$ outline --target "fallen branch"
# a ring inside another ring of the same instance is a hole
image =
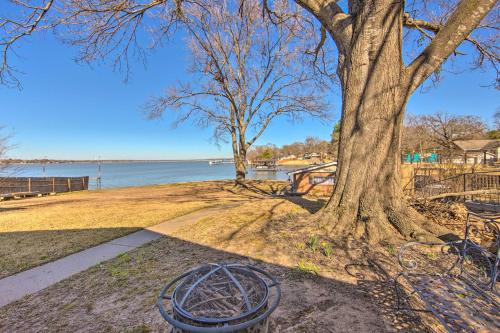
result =
[[[416,199],[419,200],[432,200],[445,198],[449,197],[466,196],[470,195],[491,194],[500,194],[500,189],[485,189],[483,190],[466,191],[460,192],[445,193],[441,194],[427,197],[423,197]]]

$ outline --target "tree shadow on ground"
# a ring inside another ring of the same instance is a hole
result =
[[[243,224],[230,233],[228,237],[225,238],[226,241],[230,241],[237,237],[244,229],[248,228],[253,224],[259,222],[260,220],[265,218],[266,220],[267,221],[273,220],[275,216],[275,212],[277,208],[283,204],[283,202],[279,202],[273,205],[272,205],[270,209],[255,217],[246,223]],[[267,224],[263,227],[267,226]]]
[[[345,266],[346,272],[357,279],[357,284],[360,290],[370,297],[377,306],[381,314],[396,330],[404,332],[431,332],[425,326],[420,317],[416,314],[412,312],[397,310],[397,296],[394,287],[394,280],[390,273],[385,270],[379,263],[371,259],[361,262],[356,262]]]
[[[34,197],[30,198],[12,199],[1,202],[0,203],[4,205],[3,207],[0,207],[0,211],[9,211],[30,209],[40,207],[47,207],[68,204],[72,204],[76,203],[80,204],[84,204],[91,201],[91,199],[71,199],[59,200],[51,202],[48,202],[47,199],[51,199],[51,197]]]
[[[233,186],[231,188],[227,186],[228,184],[219,184],[219,190],[227,192],[233,194],[243,196],[250,198],[258,198],[260,199],[264,197],[282,197],[286,193],[286,189],[290,186],[288,183],[281,181],[276,181],[275,183],[268,181],[250,180],[245,182],[237,183],[233,183]],[[246,193],[241,191],[245,189]]]
[[[205,263],[216,262],[251,264],[268,271],[280,281],[282,290],[282,302],[270,319],[270,332],[353,332],[366,333],[395,331],[384,319],[384,311],[390,312],[390,306],[383,308],[378,304],[382,294],[381,281],[375,280],[368,275],[348,281],[341,279],[316,275],[292,262],[285,264],[273,257],[263,261],[169,236],[165,237],[101,264],[41,291],[0,309],[0,331],[17,332],[63,331],[68,332],[83,331],[100,331],[121,332],[138,330],[157,332],[169,332],[169,328],[155,307],[156,298],[165,284],[185,271]],[[26,233],[25,238],[33,237],[32,233]],[[402,322],[408,319],[401,317]]]
[[[28,208],[23,207],[0,207],[0,212],[4,212],[13,211],[24,210]]]
[[[311,198],[300,196],[285,196],[283,198],[305,209],[310,213],[312,214],[316,213],[323,208],[326,204],[327,203],[327,199],[323,198]]]
[[[53,230],[0,232],[0,279],[21,271],[46,263],[99,244],[106,242],[142,229],[138,227],[130,227],[128,228],[98,228]]]

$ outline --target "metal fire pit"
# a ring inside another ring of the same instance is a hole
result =
[[[251,265],[229,264],[208,264],[187,272],[176,278],[164,287],[157,301],[157,305],[161,314],[166,321],[173,326],[171,333],[240,332],[255,332],[264,333],[268,332],[268,317],[278,306],[281,295],[281,290],[277,281],[265,271]],[[173,293],[169,293],[173,288]]]

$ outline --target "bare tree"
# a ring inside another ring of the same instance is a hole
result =
[[[296,142],[282,146],[282,156],[284,157],[292,155],[295,155],[295,157],[302,157],[305,152],[305,150],[304,143],[300,142]]]
[[[442,148],[447,151],[451,151],[455,149],[454,141],[461,140],[480,139],[485,137],[486,131],[486,125],[479,117],[473,116],[456,116],[442,112],[438,112],[431,115],[424,115],[415,118],[416,123],[422,131],[421,135],[427,136],[428,140],[438,147]]]
[[[321,142],[321,139],[317,137],[309,136],[307,137],[306,138],[304,144],[306,152],[307,153],[313,153],[317,152],[318,149]]]
[[[286,1],[275,1],[273,11],[279,15],[289,15],[289,20],[277,26],[266,16],[262,16],[262,8],[258,0],[251,0],[230,2],[222,0],[217,0],[203,6],[193,5],[184,7],[182,23],[190,36],[188,43],[192,56],[190,71],[194,79],[192,84],[179,84],[169,89],[166,96],[153,99],[146,107],[152,117],[160,117],[168,108],[180,112],[178,122],[195,120],[198,125],[214,127],[214,137],[217,141],[230,137],[236,169],[236,182],[245,181],[247,152],[276,117],[287,117],[291,120],[299,119],[305,115],[316,117],[326,117],[328,108],[324,100],[324,88],[310,67],[301,65],[306,47],[307,31],[298,19],[300,12],[291,12]]]
[[[324,49],[332,40],[338,51],[337,73],[342,92],[342,113],[337,176],[334,191],[325,208],[319,214],[318,218],[330,225],[332,235],[362,238],[372,242],[400,234],[406,237],[430,237],[437,229],[404,202],[400,177],[400,162],[401,132],[406,103],[415,90],[433,75],[438,76],[446,69],[445,60],[475,51],[474,66],[491,65],[496,69],[498,62],[497,38],[499,29],[497,0],[347,0],[295,0],[305,9],[322,25],[319,43],[312,53],[319,55],[316,59],[324,59]],[[170,33],[172,25],[187,7],[197,3],[203,5],[204,1],[154,0],[144,3],[128,0],[61,0],[65,9],[55,21],[70,26],[79,38],[73,39],[91,59],[114,53],[127,56],[146,12],[150,12],[160,37]],[[42,4],[21,16],[22,20],[0,19],[2,29],[1,46],[8,51],[16,41],[51,22],[44,8],[52,2],[39,0]],[[287,16],[275,13],[270,1],[262,0],[263,13],[279,25],[287,21]],[[9,74],[4,58],[1,75]],[[22,1],[11,0],[17,4]]]
[[[430,149],[439,151],[444,157],[451,157],[456,152],[456,147],[453,142],[459,140],[481,139],[486,137],[487,126],[479,117],[473,116],[459,116],[453,115],[443,112],[435,112],[437,113],[427,115],[411,116],[407,117],[403,130],[402,147],[402,152],[412,152],[417,151],[422,152]]]
[[[9,136],[7,135],[0,134],[0,177],[5,175],[9,167],[9,163],[6,159],[6,154],[10,147],[9,144]],[[4,128],[0,126],[0,132],[4,132],[3,131]]]
[[[410,115],[405,118],[402,131],[402,135],[401,152],[405,153],[420,152],[424,151],[428,149],[434,148],[433,144],[429,141],[429,137],[427,134],[427,132],[423,126],[419,121],[419,117]]]

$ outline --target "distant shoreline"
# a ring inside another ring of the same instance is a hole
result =
[[[0,160],[0,165],[23,164],[29,165],[30,164],[95,164],[99,163],[103,164],[122,163],[167,163],[190,162],[207,162],[213,160],[233,160],[230,158],[208,158],[206,159],[190,159],[168,160],[20,160],[16,159],[6,160]],[[306,166],[320,164],[318,161],[312,160],[287,160],[283,161],[277,161],[277,165],[282,166]]]
[[[73,164],[104,163],[154,163],[177,162],[207,162],[211,160],[231,160],[231,158],[208,158],[206,159],[197,159],[159,160],[22,160],[14,159],[4,160],[0,160],[0,164],[57,164]]]

